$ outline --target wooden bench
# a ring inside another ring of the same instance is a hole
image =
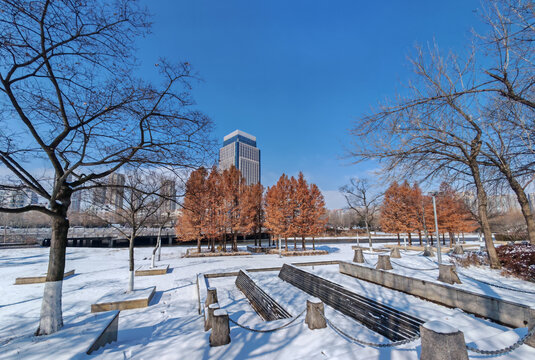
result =
[[[316,275],[303,270],[291,265],[284,264],[279,274],[280,278],[311,295],[320,299],[326,304],[361,323],[361,324],[393,341],[405,340],[419,335],[419,328],[424,322],[420,319],[402,312],[373,300],[352,292],[342,286]]]
[[[243,292],[255,310],[264,320],[268,321],[288,318],[292,317],[289,313],[257,285],[249,276],[246,271],[240,270],[235,283],[238,288]]]

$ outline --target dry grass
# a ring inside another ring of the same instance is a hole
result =
[[[509,245],[503,245],[496,248],[497,254],[502,266],[502,274],[508,276],[513,276],[530,281],[535,281],[535,246],[530,244],[513,244]],[[460,266],[464,267],[473,266],[489,266],[489,260],[486,251],[471,251],[473,252],[468,252],[463,255],[453,255],[454,262]]]

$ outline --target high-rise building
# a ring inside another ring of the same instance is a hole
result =
[[[245,180],[246,184],[255,184],[260,182],[261,167],[260,166],[260,151],[256,145],[256,137],[236,129],[235,131],[225,136],[223,140],[223,146],[220,150],[219,157],[219,166],[220,170],[225,170],[229,168],[233,165],[240,171]]]
[[[172,212],[176,210],[176,185],[174,180],[170,179],[163,179],[161,185],[160,194],[164,199],[162,206],[162,211],[167,212]]]
[[[125,182],[125,174],[113,173],[108,177],[108,182],[110,186],[106,192],[106,203],[110,205],[115,210],[124,208],[123,207],[124,188]]]

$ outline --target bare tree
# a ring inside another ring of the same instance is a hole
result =
[[[0,160],[24,186],[47,200],[49,206],[31,205],[15,209],[1,208],[2,212],[18,213],[36,210],[49,216],[52,224],[52,238],[38,334],[51,334],[63,326],[61,300],[62,286],[69,221],[67,215],[73,193],[96,186],[98,181],[127,164],[141,164],[160,167],[195,166],[202,161],[211,145],[207,136],[211,123],[204,115],[193,109],[189,95],[191,72],[188,62],[175,65],[163,60],[154,65],[161,78],[161,84],[155,85],[135,77],[137,61],[133,52],[135,38],[146,34],[150,28],[150,20],[146,10],[135,1],[121,0],[110,2],[51,1],[7,0],[0,3],[0,105],[3,115],[0,129]],[[45,160],[54,173],[51,184],[36,175],[33,159]]]
[[[114,203],[96,204],[92,204],[92,211],[94,215],[106,222],[129,240],[129,269],[130,275],[129,279],[128,292],[134,291],[134,275],[135,271],[134,252],[135,239],[144,228],[154,223],[155,218],[161,210],[167,199],[162,196],[162,189],[166,186],[165,182],[161,181],[162,178],[153,172],[146,172],[138,168],[136,169],[129,169],[125,176],[125,183],[121,185],[108,185],[107,190],[116,195],[113,197]],[[116,226],[119,224],[124,224],[127,226]]]
[[[368,179],[364,178],[351,178],[350,183],[345,185],[340,188],[340,192],[344,195],[348,206],[351,209],[364,221],[369,242],[370,249],[372,247],[372,239],[370,229],[370,225],[374,220],[378,212],[383,192],[375,192],[371,190],[373,188]]]

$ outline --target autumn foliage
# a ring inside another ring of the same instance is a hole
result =
[[[199,253],[201,249],[201,240],[205,239],[209,241],[211,251],[215,251],[217,241],[223,251],[227,251],[227,242],[231,241],[231,247],[233,251],[237,251],[237,235],[260,234],[263,223],[262,195],[263,189],[261,184],[246,185],[241,173],[234,167],[220,172],[214,167],[208,172],[204,167],[192,172],[186,184],[186,192],[183,204],[183,210],[177,219],[176,232],[179,238],[185,241],[196,240]]]
[[[381,209],[381,218],[380,223],[383,231],[398,234],[398,242],[400,234],[407,234],[410,246],[412,243],[412,233],[418,233],[421,245],[422,232],[432,240],[436,232],[434,215],[431,197],[427,195],[423,195],[421,189],[415,184],[412,188],[406,180],[403,184],[392,183],[385,193],[384,199]],[[475,230],[477,225],[468,208],[457,192],[447,183],[441,183],[439,191],[435,193],[438,223],[438,232],[443,236],[448,233],[451,245],[455,242],[454,235]]]
[[[197,248],[200,253],[202,240],[208,240],[211,251],[215,251],[217,241],[222,251],[227,251],[227,241],[231,242],[231,250],[237,251],[237,236],[254,235],[256,244],[261,246],[260,237],[263,229],[280,238],[294,237],[294,249],[296,239],[301,238],[303,250],[306,246],[305,237],[318,235],[323,231],[326,220],[325,202],[321,193],[316,185],[308,184],[300,172],[297,179],[282,175],[277,184],[269,188],[264,197],[264,187],[260,184],[246,185],[239,170],[234,167],[221,171],[214,167],[209,172],[203,167],[192,172],[187,182],[183,210],[177,219],[176,232],[179,238],[185,241],[197,240]]]
[[[268,188],[265,199],[265,210],[266,226],[275,237],[285,240],[285,250],[288,250],[288,238],[294,238],[294,249],[297,248],[296,238],[301,238],[301,246],[304,251],[306,247],[305,237],[309,236],[313,238],[323,232],[326,221],[326,216],[325,201],[318,187],[314,184],[308,184],[304,178],[303,174],[300,172],[298,178],[289,178],[284,173],[279,179],[277,183],[272,187]],[[313,240],[313,248],[315,248],[315,244]]]

